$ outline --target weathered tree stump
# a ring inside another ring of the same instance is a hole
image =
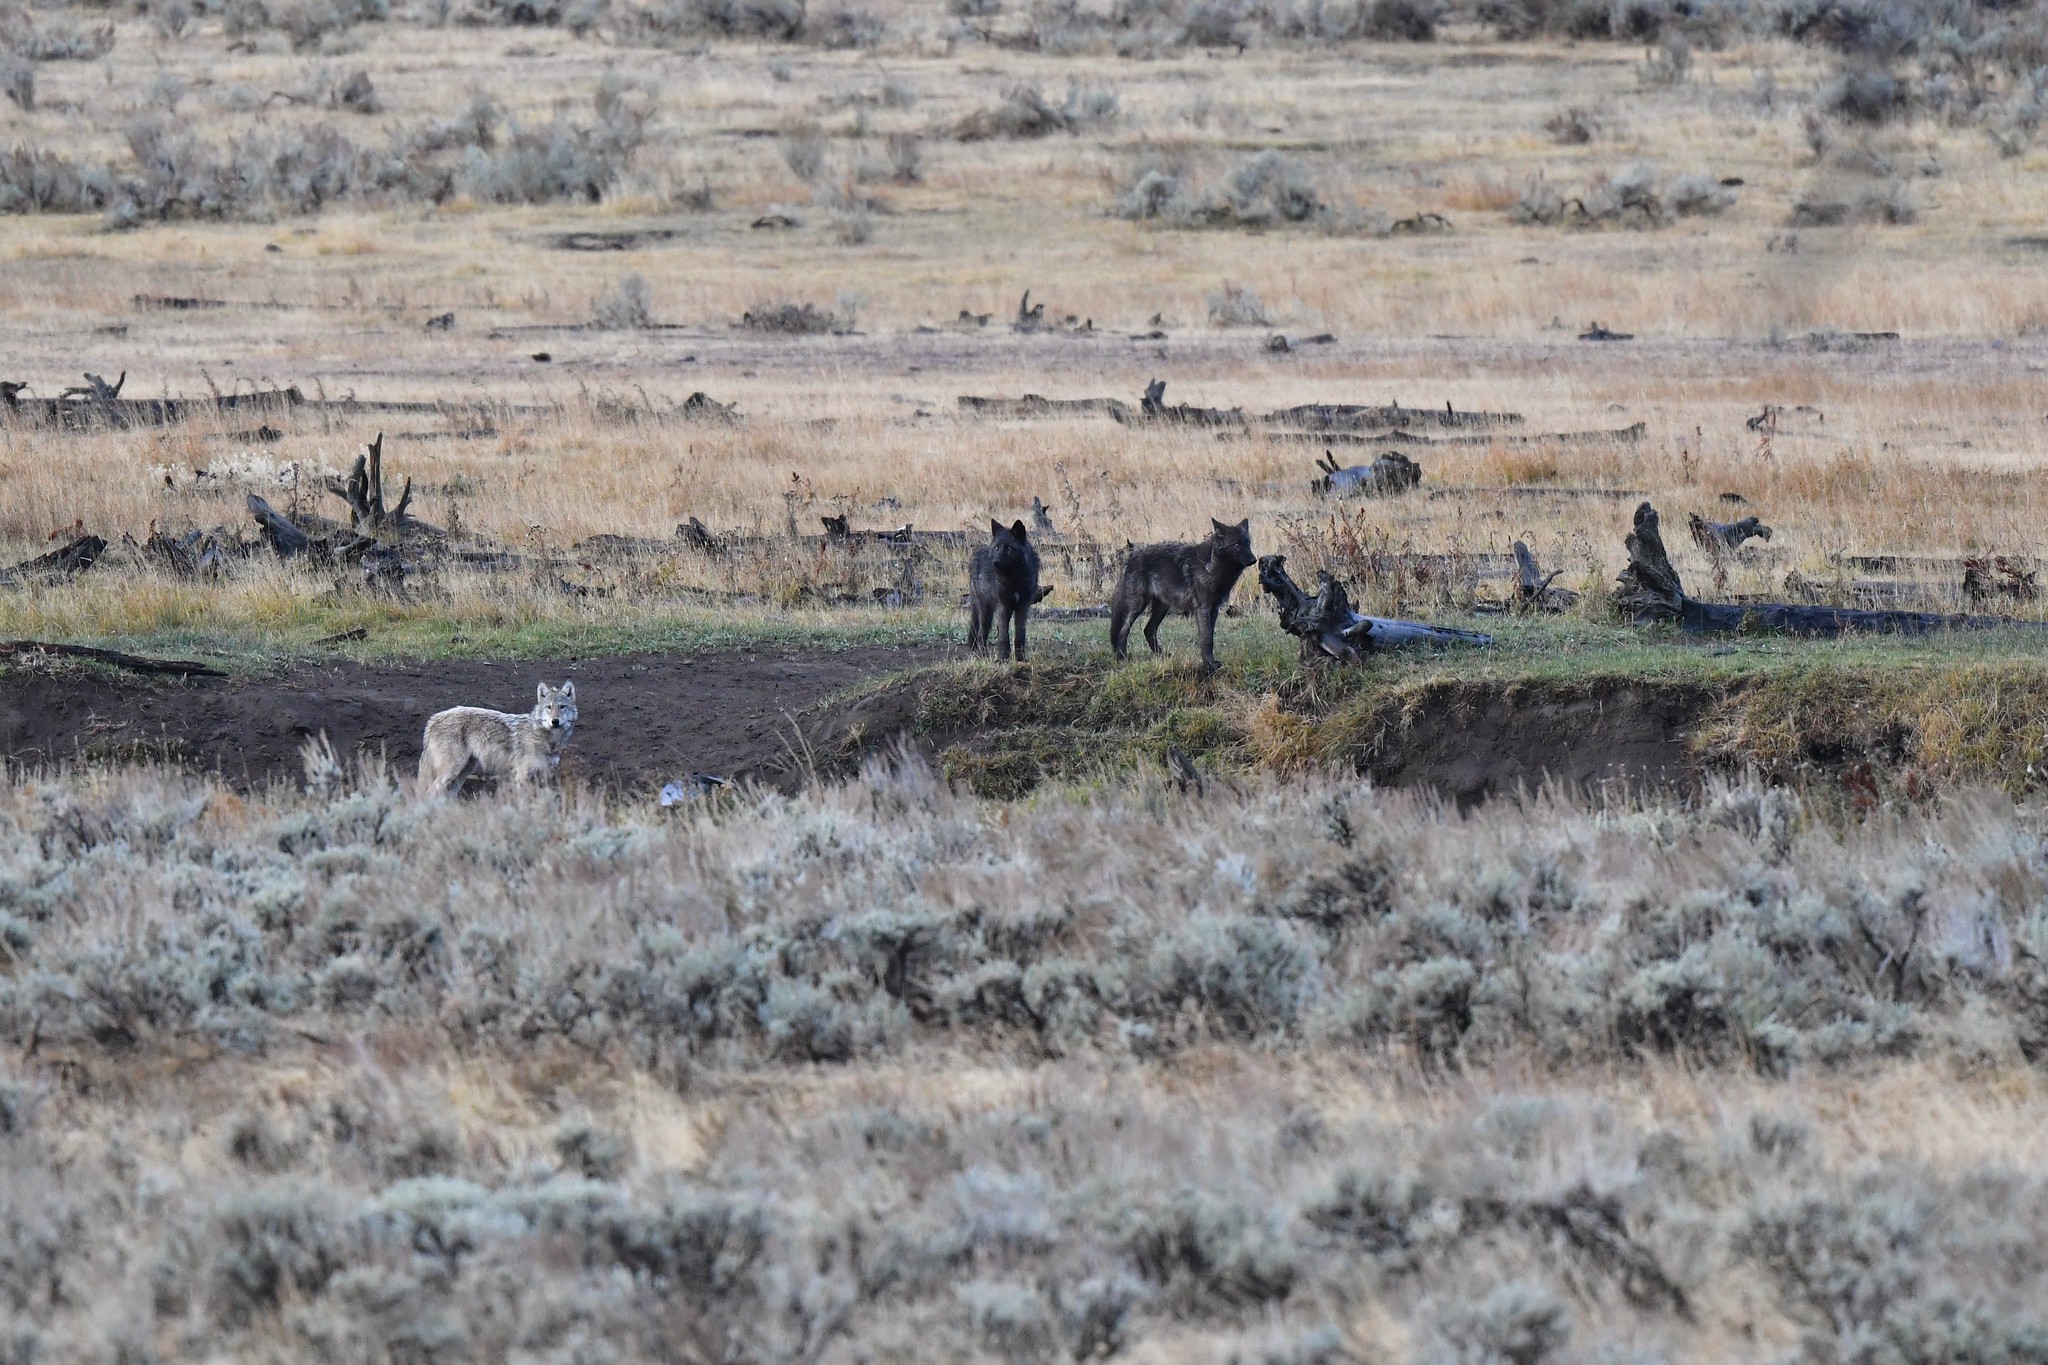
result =
[[[1125,410],[1111,413],[1120,422],[1162,422],[1201,427],[1242,427],[1247,424],[1243,409],[1199,408],[1187,405],[1169,405],[1164,402],[1165,381],[1154,379],[1147,386],[1141,399],[1139,414],[1134,417]]]
[[[1483,633],[1362,615],[1353,607],[1343,586],[1326,570],[1319,574],[1319,592],[1311,597],[1296,584],[1286,570],[1284,555],[1267,555],[1258,560],[1261,587],[1274,601],[1282,629],[1300,638],[1303,661],[1326,657],[1348,663],[1361,662],[1365,652],[1376,647],[1418,643],[1441,644],[1492,644],[1492,637]]]
[[[1950,629],[2044,629],[2043,623],[2015,621],[2005,617],[1942,614],[1901,610],[1869,610],[1779,603],[1713,604],[1689,599],[1662,543],[1658,512],[1646,501],[1637,508],[1632,529],[1625,540],[1630,562],[1617,579],[1616,603],[1623,616],[1638,624],[1673,623],[1687,633],[1731,633],[1739,631],[1762,631],[1831,638],[1845,633],[1918,634]]]
[[[382,463],[383,433],[379,432],[364,454],[359,454],[349,474],[344,478],[329,477],[325,482],[328,491],[347,503],[351,512],[351,528],[375,537],[388,532],[402,533],[423,526],[409,518],[408,510],[412,494],[412,481],[408,476],[396,507],[387,508],[384,490]]]
[[[1515,606],[1518,610],[1553,612],[1566,610],[1581,599],[1578,593],[1552,586],[1563,571],[1554,571],[1546,576],[1542,574],[1538,562],[1526,543],[1518,540],[1512,546],[1517,574]]]
[[[283,559],[315,553],[315,542],[312,536],[275,510],[259,495],[252,493],[246,497],[247,508],[275,552]]]
[[[1321,475],[1312,484],[1313,491],[1322,496],[1389,496],[1407,492],[1418,486],[1422,478],[1421,466],[1397,450],[1383,453],[1369,465],[1339,467],[1332,452],[1326,449],[1324,457],[1316,463]]]
[[[47,583],[68,580],[90,569],[107,547],[105,539],[89,534],[79,534],[59,549],[25,561],[0,571],[0,586],[18,586],[29,583]]]

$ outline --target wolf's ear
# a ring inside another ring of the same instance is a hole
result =
[[[1019,541],[1024,541],[1028,539],[1027,531],[1022,519],[1017,519],[1010,528],[1010,534]]]
[[[538,684],[537,691],[537,704],[545,704],[550,698],[551,688],[543,681]]]
[[[1002,535],[1005,529],[998,520],[991,518],[990,525],[992,535],[998,536]]]
[[[1240,522],[1235,529],[1248,537],[1249,533],[1249,518],[1247,517]]]
[[[1212,518],[1212,527],[1215,532],[1221,534],[1226,533],[1231,529],[1218,520]]]
[[[572,703],[575,699],[575,689],[573,681],[565,681],[559,694],[563,700]]]

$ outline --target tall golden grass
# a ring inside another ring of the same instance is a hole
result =
[[[46,65],[39,108],[6,113],[9,137],[81,156],[119,157],[122,120],[146,110],[156,73],[186,80],[178,122],[210,138],[336,119],[359,141],[444,114],[453,92],[484,88],[527,122],[582,111],[607,68],[657,86],[660,108],[630,180],[597,207],[404,206],[269,223],[176,223],[119,235],[74,218],[0,219],[0,325],[9,374],[48,394],[86,370],[128,373],[131,395],[296,382],[315,395],[562,402],[565,420],[511,421],[485,440],[411,439],[475,421],[298,419],[253,451],[210,428],[77,436],[0,429],[0,543],[25,557],[77,522],[105,536],[245,523],[240,488],[166,488],[159,467],[210,468],[248,453],[313,472],[342,468],[381,424],[425,514],[507,542],[564,550],[598,531],[664,538],[689,515],[721,531],[816,530],[816,516],[845,511],[857,525],[971,530],[1045,499],[1061,531],[1111,544],[1198,533],[1212,516],[1251,516],[1261,548],[1306,543],[1328,510],[1308,493],[1315,447],[1085,422],[964,423],[954,405],[961,392],[1134,397],[1151,377],[1169,379],[1171,400],[1258,409],[1320,399],[1520,410],[1532,432],[1648,426],[1641,444],[1424,448],[1425,495],[1370,509],[1390,546],[1496,552],[1521,537],[1578,585],[1612,573],[1632,499],[1720,517],[1735,492],[1780,533],[1724,590],[1768,592],[1791,570],[1823,575],[1838,552],[2031,553],[2045,516],[2037,385],[2048,285],[2017,237],[2048,208],[2044,183],[1970,130],[1920,123],[1868,136],[1929,205],[1908,227],[1792,231],[1790,203],[1831,174],[1807,149],[1800,116],[1827,72],[1811,51],[1765,42],[1698,54],[1692,81],[1648,87],[1625,47],[1502,46],[1468,30],[1437,44],[1129,60],[950,47],[939,15],[905,5],[880,50],[856,54],[736,43],[690,52],[461,28],[368,23],[318,57],[289,53],[275,34],[231,54],[212,19],[179,43],[132,19],[104,63]],[[1335,213],[1332,229],[1181,231],[1111,217],[1117,191],[1148,157],[1215,180],[1266,147],[1291,155]],[[1649,232],[1515,227],[1504,211],[1532,176],[1580,186],[1636,162],[1742,179],[1732,209]],[[1116,91],[1121,116],[1088,136],[960,144],[945,131],[1019,82],[1058,92],[1069,82]],[[590,396],[674,401],[699,388],[742,407],[741,426],[624,427],[599,419]],[[358,64],[373,74],[384,110],[375,120],[248,97]],[[1254,291],[1279,334],[1336,333],[1337,344],[1269,355],[1266,330],[1211,326],[1207,298],[1227,280]],[[741,313],[770,301],[815,302],[860,335],[779,339],[736,330]],[[660,331],[590,331],[591,304],[629,270],[649,280]],[[806,185],[783,162],[781,132],[805,122],[826,133],[828,172]],[[1052,317],[1092,321],[1088,336],[1015,336],[1005,326],[1027,287]],[[621,252],[554,249],[559,232],[655,228],[675,236]],[[842,245],[829,200],[852,193],[879,200],[866,244]],[[883,138],[911,131],[928,137],[920,179],[890,184]],[[1543,122],[1567,102],[1601,113],[1591,145],[1556,146]],[[1448,215],[1449,235],[1373,237],[1370,223],[1423,211]],[[1786,418],[1767,453],[1743,421],[1770,403],[1819,409]],[[223,299],[229,307],[178,313],[137,308],[146,293]],[[1808,335],[1897,330],[1901,344],[1845,351]],[[95,590],[167,605],[161,587],[110,572]],[[1572,339],[1595,320],[1640,340],[1611,346]],[[729,572],[685,563],[680,582],[736,588]],[[716,207],[685,213],[672,194],[707,182]],[[795,231],[750,229],[772,207],[804,221]],[[1681,571],[1710,572],[1676,536]],[[454,331],[426,333],[425,319],[452,309]]]

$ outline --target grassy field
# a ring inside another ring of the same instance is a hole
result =
[[[0,393],[0,570],[93,534],[107,549],[79,575],[0,574],[0,635],[205,662],[227,677],[170,681],[28,651],[0,667],[0,1362],[1183,1362],[1237,1365],[2043,1361],[2048,714],[2037,574],[2048,516],[2047,19],[2036,7],[1260,0],[803,4],[785,0],[152,0],[0,12]],[[1329,569],[1365,610],[1491,632],[1495,642],[1308,668],[1253,581],[1240,583],[1208,678],[1174,622],[1168,660],[1113,661],[1101,618],[1127,544],[1196,534],[1241,517],[1305,586]],[[394,747],[325,754],[323,732],[415,736],[436,691],[489,670],[516,696],[590,662],[579,742],[641,761],[552,791],[415,800]],[[1694,596],[2008,615],[2011,627],[1902,637],[1696,637],[1617,621],[1611,589],[1644,500]],[[1023,666],[955,654],[969,546],[1035,507],[1050,596]],[[398,559],[276,555],[250,517],[252,494],[315,531],[349,512],[326,488],[380,432],[387,479],[438,532],[388,536]],[[812,779],[659,804],[648,774],[745,729]],[[144,400],[298,389],[300,405],[124,423],[37,410],[91,373]],[[764,690],[803,660],[883,647],[743,726],[697,690],[691,660],[747,654]],[[1137,400],[1158,379],[1169,402],[1243,412],[1216,425],[973,414],[960,397]],[[1514,423],[1319,437],[1263,415],[1314,402],[1517,415]],[[1324,497],[1315,465],[1401,449],[1424,477],[1398,498]],[[1552,614],[1509,612],[1517,540],[1575,597]],[[255,724],[295,772],[137,760],[231,751]],[[1773,528],[1734,554],[1694,542],[1687,514]],[[131,733],[123,716],[173,689],[191,735]],[[832,516],[909,543],[820,535]]]

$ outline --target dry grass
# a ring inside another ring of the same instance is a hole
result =
[[[1774,662],[1708,718],[1705,748],[1790,776],[1817,746],[1913,755],[1912,783],[1850,821],[1746,784],[1682,805],[1501,804],[1470,814],[1333,779],[1317,767],[1406,674],[1305,680],[1264,617],[1228,622],[1222,684],[1146,666],[1021,674],[1146,722],[1145,745],[1239,746],[1254,774],[1188,799],[1143,768],[1009,802],[977,801],[916,768],[674,813],[582,795],[419,806],[370,769],[317,796],[141,771],[14,775],[0,785],[0,1360],[1059,1360],[1118,1351],[1133,1361],[2039,1359],[2044,1214],[2040,816],[1993,793],[1931,793],[1957,777],[2031,792],[2048,744],[2030,645],[1730,645],[1727,660],[1595,625],[1505,623],[1492,655],[1421,664],[1416,675],[1709,677]],[[2028,237],[2048,215],[2043,153],[1930,113],[1878,128],[1806,124],[1837,74],[1819,50],[1737,35],[1651,67],[1633,43],[1505,43],[1454,16],[1439,42],[1133,46],[1034,13],[892,0],[833,26],[853,47],[393,20],[307,37],[123,13],[106,57],[37,65],[33,99],[0,106],[0,141],[121,165],[128,122],[155,109],[213,145],[335,127],[362,148],[409,136],[485,92],[524,128],[586,120],[608,72],[656,93],[638,150],[591,205],[361,195],[308,216],[240,202],[229,220],[107,231],[97,215],[0,217],[0,375],[41,391],[127,369],[130,395],[295,383],[316,396],[561,404],[558,418],[295,415],[256,443],[210,427],[62,435],[0,424],[0,546],[26,557],[79,522],[108,537],[242,524],[251,487],[287,508],[380,429],[422,516],[515,546],[538,566],[374,597],[258,559],[207,585],[147,570],[121,547],[78,583],[0,595],[0,636],[146,638],[280,659],[320,634],[365,623],[421,652],[723,643],[955,628],[957,558],[942,554],[902,615],[815,606],[862,569],[809,542],[724,560],[675,546],[621,566],[574,550],[598,532],[671,541],[678,521],[770,536],[842,513],[857,527],[974,531],[1045,501],[1065,546],[1185,535],[1241,515],[1301,576],[1395,551],[1489,555],[1522,538],[1598,611],[1635,500],[1722,519],[1736,492],[1778,535],[1723,576],[1679,533],[1676,563],[1701,593],[1782,593],[1788,573],[1848,593],[1841,554],[2042,554],[2048,504],[2040,407],[2048,285]],[[964,420],[959,394],[1135,397],[1155,377],[1174,401],[1258,410],[1318,400],[1521,411],[1531,432],[1646,427],[1643,441],[1419,447],[1424,489],[1401,500],[1332,507],[1308,490],[1319,446],[1090,422]],[[1594,188],[1633,168],[1743,182],[1719,215],[1591,231],[1510,221],[1529,184]],[[1219,193],[1268,152],[1286,157],[1289,210],[1130,220],[1112,212],[1146,168]],[[1016,88],[1116,113],[1042,138],[949,138]],[[740,407],[740,424],[626,425],[616,407],[700,391]],[[1793,229],[1794,208],[1876,197],[1917,207],[1912,222]],[[1456,613],[1470,598],[1393,572],[1360,586],[1368,607]],[[750,332],[741,315],[786,303],[831,313],[843,336]],[[1258,297],[1271,328],[1212,326],[1208,300],[1231,283]],[[1049,552],[1055,606],[1101,600],[1102,585]],[[375,78],[375,116],[326,100],[357,67]],[[1009,331],[1023,291],[1077,330]],[[615,252],[559,249],[564,234],[651,233]],[[1590,141],[1564,141],[1546,125],[1569,105],[1594,111]],[[1037,738],[1095,758],[1107,741],[1047,725]],[[215,310],[147,310],[137,294],[223,299]],[[1056,656],[1101,631],[1086,621],[1045,632]],[[982,41],[1047,26],[1045,52]],[[1785,407],[1769,447],[1745,421]],[[1596,321],[1636,341],[1576,341]]]
[[[1256,409],[1307,400],[1400,401],[1524,411],[1535,431],[1648,425],[1640,447],[1474,448],[1417,451],[1432,488],[1456,495],[1370,509],[1389,545],[1498,552],[1519,536],[1584,587],[1616,568],[1627,502],[1566,492],[1595,486],[1714,516],[1720,492],[1742,492],[1781,536],[1720,590],[1772,592],[1788,570],[1824,580],[1834,552],[2032,553],[2045,515],[2032,393],[2048,299],[2028,253],[2005,242],[2041,216],[2040,185],[1974,130],[1924,121],[1868,133],[1844,129],[1816,160],[1800,120],[1830,76],[1812,51],[1760,40],[1696,54],[1690,81],[1646,87],[1628,47],[1501,45],[1465,30],[1443,43],[1127,59],[969,48],[946,56],[936,15],[895,13],[879,53],[731,43],[690,51],[486,28],[437,31],[425,56],[411,24],[361,24],[317,59],[267,37],[228,55],[213,20],[173,43],[135,19],[103,62],[45,66],[38,109],[10,112],[13,136],[77,156],[115,155],[111,136],[159,65],[187,84],[180,122],[213,141],[338,117],[282,101],[251,109],[242,91],[311,89],[342,63],[372,71],[383,117],[404,128],[444,115],[450,91],[484,90],[527,125],[585,106],[608,68],[661,92],[631,174],[594,208],[345,208],[272,224],[173,224],[122,235],[47,216],[0,220],[0,324],[15,375],[50,391],[84,368],[131,371],[131,392],[200,391],[204,379],[289,382],[363,396],[566,400],[570,421],[518,424],[485,441],[395,442],[400,467],[426,486],[425,511],[502,539],[567,544],[599,531],[662,537],[692,514],[718,529],[774,529],[831,510],[862,524],[971,529],[1044,497],[1064,530],[1111,544],[1187,533],[1215,514],[1251,515],[1262,547],[1316,545],[1306,449],[1085,424],[960,424],[959,392],[1132,396],[1157,375],[1177,400]],[[103,534],[241,521],[233,500],[165,495],[154,466],[213,464],[230,446],[197,432],[60,438],[9,432],[0,453],[0,535],[24,553],[80,518]],[[1111,217],[1120,182],[1140,160],[1168,158],[1198,179],[1224,177],[1263,147],[1286,152],[1333,218],[1265,231],[1183,231]],[[1646,233],[1515,227],[1506,212],[1532,174],[1582,185],[1634,164],[1742,178],[1733,209]],[[891,184],[888,138],[951,126],[1013,87],[1063,88],[1114,90],[1119,118],[1081,138],[927,144],[917,180]],[[1937,204],[1907,227],[1788,231],[1790,205],[1844,180],[1845,148],[1914,176],[1938,162]],[[587,392],[680,398],[696,387],[742,406],[738,429],[623,430],[579,414]],[[1338,344],[1277,356],[1208,326],[1206,300],[1227,280],[1252,290],[1283,333],[1337,332]],[[861,337],[762,338],[731,326],[766,299],[857,315]],[[316,467],[343,465],[370,426],[296,423],[266,456]],[[647,281],[645,317],[673,330],[578,331],[627,272]],[[1026,287],[1056,316],[1092,319],[1097,337],[1012,337],[1001,328]],[[676,235],[637,250],[585,253],[550,248],[554,233],[659,228]],[[1566,101],[1604,111],[1595,144],[1559,147],[1543,124]],[[1818,407],[1825,419],[1787,419],[1767,460],[1742,422],[1769,402]],[[1349,225],[1446,212],[1450,236],[1360,238]],[[237,306],[194,313],[136,312],[134,293],[220,297]],[[819,173],[799,181],[782,156],[788,128],[817,129]],[[1808,333],[1901,330],[1898,347],[1814,350]],[[1571,339],[1593,320],[1641,339],[1598,348]],[[805,221],[789,232],[747,226],[778,207]],[[851,211],[873,235],[850,247],[832,225]],[[681,210],[675,195],[709,184],[714,210]],[[785,597],[788,574],[767,574],[748,589]],[[994,315],[986,328],[951,329],[959,310]],[[452,309],[455,331],[425,333],[423,320]],[[684,585],[734,586],[686,567]],[[1159,316],[1166,342],[1132,342]]]

